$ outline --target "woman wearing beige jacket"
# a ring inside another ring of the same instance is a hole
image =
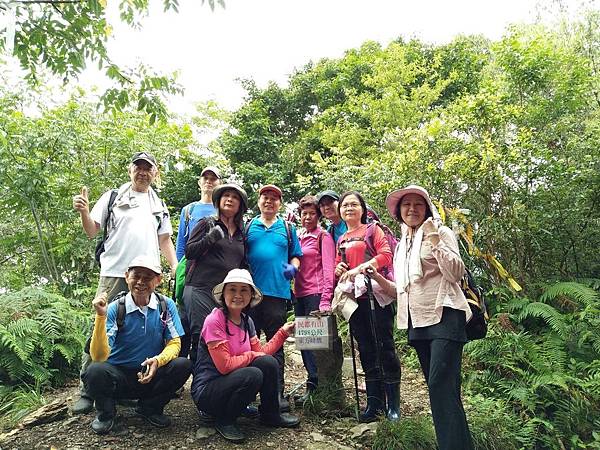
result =
[[[465,325],[472,315],[464,295],[458,284],[465,272],[465,266],[460,256],[456,237],[450,228],[441,225],[439,214],[424,188],[413,184],[402,189],[391,192],[385,201],[390,215],[401,222],[402,235],[394,254],[394,267],[395,283],[389,281],[375,271],[369,271],[371,275],[389,294],[397,296],[397,326],[401,329],[408,329],[408,343],[415,348],[428,386],[431,407],[439,450],[467,450],[473,447],[461,399],[461,371],[462,349],[467,340]]]

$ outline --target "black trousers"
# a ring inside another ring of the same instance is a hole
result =
[[[106,362],[93,362],[82,376],[86,391],[96,402],[96,407],[103,420],[114,416],[115,410],[115,399],[125,398],[134,399],[139,399],[138,406],[146,411],[158,414],[162,413],[165,405],[169,402],[173,395],[187,380],[191,372],[191,361],[180,357],[174,359],[164,366],[159,368],[149,384],[139,384],[137,375],[138,369],[116,366]]]
[[[263,331],[265,335],[268,342],[286,321],[287,318],[286,299],[268,296],[264,296],[262,302],[257,306],[250,310],[250,315],[254,322],[258,339]],[[282,347],[273,355],[279,365],[279,381],[280,389],[284,390],[284,352]]]
[[[468,450],[473,449],[473,445],[461,399],[461,372],[462,350],[465,343],[444,339],[435,339],[431,340],[419,340],[411,341],[411,345],[416,349],[424,376],[428,386],[431,408],[438,446],[439,450]]]
[[[249,366],[237,369],[230,373],[211,380],[194,400],[198,409],[215,417],[218,424],[231,424],[240,416],[248,404],[256,399],[256,395],[260,392],[261,402],[259,410],[262,416],[271,417],[279,414],[279,403],[278,398],[279,390],[278,373],[279,365],[275,358],[269,355],[265,355],[255,359]]]
[[[205,319],[212,311],[216,306],[212,293],[212,289],[189,286],[185,286],[183,294],[183,307],[184,313],[182,316],[182,324],[185,333],[179,357],[187,357],[189,353],[193,366],[196,360],[200,336]]]
[[[381,307],[375,299],[374,317],[371,316],[370,303],[368,299],[359,298],[358,307],[349,320],[352,333],[358,344],[361,364],[365,374],[366,381],[384,381],[388,383],[396,383],[400,382],[401,369],[399,360],[397,356],[393,336],[393,328],[394,314],[392,305]],[[374,320],[378,342],[376,342],[372,331],[371,320]],[[377,345],[379,345],[380,365],[377,364]]]
[[[308,375],[307,384],[307,389],[313,389],[317,387],[318,383],[318,372],[316,360],[313,352],[309,350],[301,350],[302,359]],[[319,306],[321,295],[319,294],[297,298],[294,308],[295,316],[308,316],[312,311],[319,310]]]

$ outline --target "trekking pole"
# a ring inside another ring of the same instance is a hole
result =
[[[359,399],[358,380],[356,360],[356,352],[354,342],[354,336],[352,331],[352,327],[349,320],[348,320],[351,351],[353,368],[355,395],[356,404],[355,405],[355,416],[358,422],[360,419],[360,404]],[[345,247],[340,247],[340,251],[342,259],[342,262],[347,263]]]
[[[171,298],[175,303],[176,299],[176,278],[172,277],[174,278],[170,278],[168,285],[169,285],[169,293],[171,294]],[[172,289],[171,287],[172,285]]]
[[[375,299],[372,286],[372,282],[371,278],[369,274],[365,274],[365,282],[370,305],[370,314],[369,318],[371,330],[373,337],[375,345],[376,352],[375,352],[377,371],[378,369],[378,375],[381,381],[383,381],[383,373],[381,363],[381,343],[378,338],[376,326],[375,305]],[[385,399],[383,402],[385,408]]]

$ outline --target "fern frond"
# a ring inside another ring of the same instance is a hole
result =
[[[581,306],[597,305],[600,301],[600,297],[597,291],[583,284],[575,282],[560,282],[546,287],[540,297],[540,301],[546,303],[560,297],[566,297],[575,301]]]
[[[543,319],[551,328],[555,332],[559,334],[563,339],[566,338],[567,325],[566,318],[562,313],[550,305],[542,302],[534,302],[526,305],[518,315],[516,321],[521,322],[530,317]]]
[[[600,279],[596,278],[580,278],[576,280],[576,281],[589,287],[599,292],[600,288]]]

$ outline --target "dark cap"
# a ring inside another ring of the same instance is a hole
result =
[[[270,184],[269,185],[265,185],[261,187],[259,191],[259,195],[261,195],[265,192],[269,192],[268,191],[276,193],[280,198],[281,200],[282,198],[282,190],[278,187],[276,185]]]
[[[325,197],[329,197],[333,199],[335,201],[339,201],[339,196],[335,191],[331,190],[326,190],[321,192],[316,195],[317,202],[320,203],[323,198]]]
[[[215,178],[221,179],[221,175],[219,170],[217,167],[211,166],[206,166],[202,171],[200,175],[201,177],[206,175],[207,172],[211,172],[217,177]]]
[[[141,160],[145,161],[149,163],[157,169],[157,165],[156,160],[153,155],[147,152],[136,152],[133,156],[131,162],[131,163],[135,164],[136,162]]]

